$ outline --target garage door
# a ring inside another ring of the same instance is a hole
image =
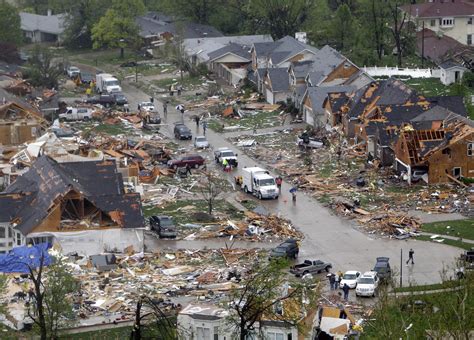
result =
[[[266,89],[266,101],[271,104],[274,104],[274,97],[272,92],[268,89]]]

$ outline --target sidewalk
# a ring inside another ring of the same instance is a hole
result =
[[[441,238],[448,239],[458,241],[463,241],[461,242],[472,244],[474,248],[474,240],[457,237],[448,235],[431,233],[426,232],[422,232],[419,234],[423,235],[428,236],[438,235],[439,237],[437,238]]]

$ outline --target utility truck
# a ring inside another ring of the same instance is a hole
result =
[[[118,79],[113,76],[113,75],[105,73],[100,73],[96,75],[96,90],[100,93],[110,93],[121,92],[122,90]]]
[[[274,176],[271,176],[267,170],[257,167],[242,168],[241,188],[247,193],[251,193],[256,196],[260,199],[266,198],[270,198],[277,199],[279,195],[279,190],[276,184]]]

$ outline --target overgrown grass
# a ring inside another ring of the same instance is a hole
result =
[[[87,340],[103,340],[101,339],[114,340],[126,339],[130,338],[132,327],[128,326],[123,327],[117,326],[117,328],[114,328],[94,331],[74,334],[63,335],[58,338],[62,339],[66,339]]]
[[[444,241],[440,243],[460,248],[467,250],[469,250],[474,247],[474,244],[464,242],[457,240],[455,240],[444,238]],[[435,242],[430,237],[430,236],[425,235],[421,235],[416,237],[417,240]]]
[[[458,220],[438,222],[428,223],[423,224],[422,229],[423,231],[437,234],[453,236],[465,239],[474,240],[474,219],[468,219],[464,220]]]

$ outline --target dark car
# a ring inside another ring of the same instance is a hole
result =
[[[185,156],[180,159],[175,160],[171,160],[167,162],[168,167],[176,169],[177,168],[181,167],[185,167],[188,165],[191,167],[197,168],[202,165],[203,165],[205,161],[204,158],[199,155],[191,155],[189,156]]]
[[[279,245],[275,248],[271,250],[269,257],[271,259],[280,258],[295,259],[298,257],[299,251],[299,245],[297,240],[293,239],[289,239]]]
[[[91,104],[99,104],[104,106],[107,107],[113,106],[115,103],[115,99],[113,95],[107,95],[109,94],[105,95],[100,95],[87,98],[85,102]]]
[[[160,238],[176,238],[177,234],[177,232],[176,227],[172,218],[173,217],[167,216],[151,216],[149,219],[151,229],[157,232]]]
[[[188,139],[190,140],[192,139],[192,135],[191,131],[188,127],[183,124],[179,123],[181,124],[176,124],[174,128],[174,134],[175,138],[182,140]]]
[[[377,257],[376,259],[376,263],[374,268],[373,271],[377,272],[378,277],[383,281],[388,281],[391,277],[391,270],[388,257]]]
[[[113,93],[113,96],[115,100],[116,105],[122,106],[129,103],[127,99],[123,93],[117,92],[118,93]]]

